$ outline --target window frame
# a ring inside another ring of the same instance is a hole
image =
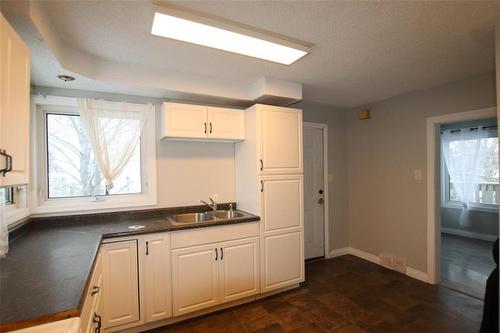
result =
[[[33,206],[31,210],[33,214],[54,213],[77,211],[96,212],[123,208],[152,206],[157,204],[156,177],[156,111],[148,115],[140,142],[141,166],[141,193],[108,195],[50,198],[48,196],[47,124],[46,120],[48,114],[79,115],[79,109],[77,105],[77,99],[72,97],[38,96],[34,110],[35,128],[35,133],[32,144],[34,148],[33,155],[34,172],[33,176],[35,189],[32,193],[31,202]],[[116,101],[117,105],[122,103]]]
[[[440,155],[441,177],[441,207],[445,208],[462,209],[463,207],[462,203],[458,201],[450,200],[450,176],[447,170],[443,153],[441,151]],[[495,204],[477,203],[472,202],[468,204],[469,209],[473,211],[494,212],[499,212],[499,204]],[[498,133],[495,131],[494,133],[490,133],[490,137],[498,137]]]

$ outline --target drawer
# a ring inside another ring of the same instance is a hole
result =
[[[195,229],[191,229],[178,231],[172,233],[171,243],[173,249],[207,244],[252,237],[259,235],[259,221],[249,222],[237,224],[211,227]]]

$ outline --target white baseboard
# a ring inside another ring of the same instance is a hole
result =
[[[343,247],[345,248],[334,249],[324,257],[328,259],[344,255],[349,254],[349,247]]]
[[[456,229],[450,228],[446,228],[442,227],[440,232],[444,233],[459,236],[476,239],[488,241],[493,242],[499,237],[497,236],[472,232],[465,230]]]
[[[336,249],[332,250],[325,258],[332,258],[337,257],[348,254],[352,255],[384,267],[386,267],[380,264],[380,258],[373,254],[357,249],[350,247],[343,247],[345,248]],[[424,282],[429,283],[428,277],[427,273],[413,268],[408,266],[407,265],[406,275],[410,277]]]

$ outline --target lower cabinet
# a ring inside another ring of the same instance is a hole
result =
[[[263,275],[261,282],[261,290],[263,293],[296,284],[304,281],[304,266],[303,235],[302,231],[293,232],[280,234],[264,237],[263,251],[263,255],[261,256]]]
[[[144,277],[145,320],[146,322],[150,322],[162,319],[170,318],[172,316],[171,285],[170,244],[170,235],[163,233],[144,236],[144,241],[145,245],[143,273]]]
[[[173,299],[173,316],[179,316],[214,306],[223,303],[259,294],[258,237],[244,239],[178,249],[172,251],[172,277]]]
[[[104,314],[102,319],[104,328],[109,328],[134,322],[139,320],[139,286],[138,263],[138,240],[132,240],[122,241],[111,243],[102,244],[103,284],[103,306]]]
[[[102,326],[102,296],[101,298],[102,290],[102,255],[97,256],[91,279],[87,291],[81,315],[82,333],[96,333],[100,331]]]

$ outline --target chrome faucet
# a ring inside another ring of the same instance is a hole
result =
[[[211,209],[214,211],[217,211],[217,204],[211,197],[209,198],[212,203],[213,204],[209,204],[203,200],[200,200],[200,202],[205,204],[206,205]]]

